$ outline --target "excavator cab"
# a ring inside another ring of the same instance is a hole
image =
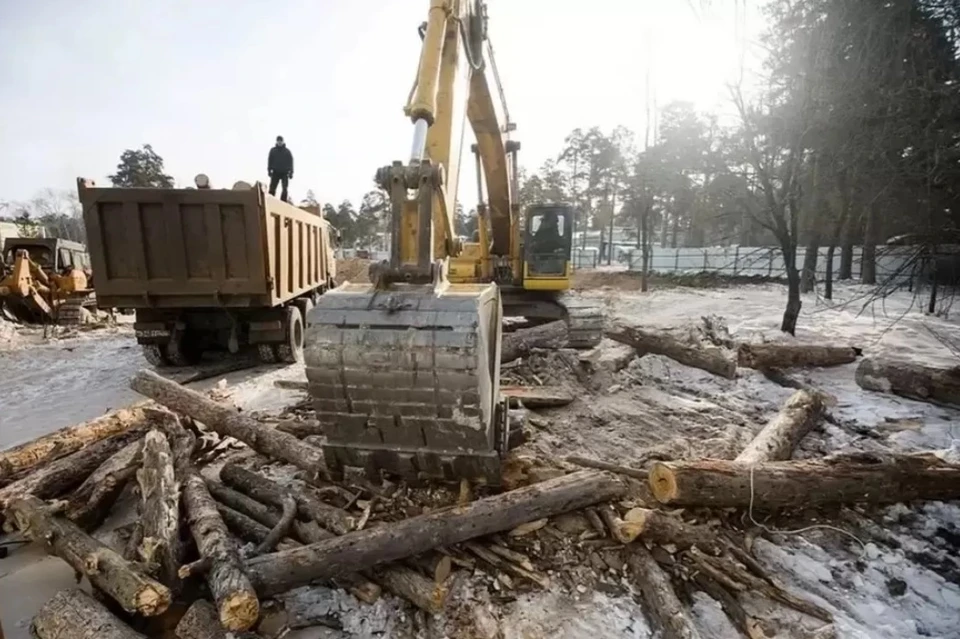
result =
[[[563,204],[538,204],[528,208],[525,218],[526,223],[523,246],[523,287],[528,290],[566,290],[569,286],[569,279],[571,270],[572,230],[574,210],[571,206]]]

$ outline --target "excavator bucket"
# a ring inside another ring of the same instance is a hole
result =
[[[308,316],[305,361],[310,395],[326,438],[323,448],[328,468],[336,475],[353,466],[369,477],[378,477],[380,470],[412,480],[456,480],[464,478],[495,485],[500,483],[500,455],[505,451],[508,432],[505,406],[499,397],[499,367],[502,307],[498,288],[489,284],[448,285],[438,292],[430,285],[394,285],[388,290],[378,290],[368,284],[346,284],[322,296]]]

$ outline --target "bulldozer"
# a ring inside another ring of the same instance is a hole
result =
[[[73,325],[82,323],[85,307],[95,306],[89,258],[84,244],[59,238],[6,238],[3,248],[3,270],[0,279],[0,311],[6,320],[23,323]]]
[[[569,299],[574,206],[564,203],[543,203],[521,211],[518,201],[518,142],[510,139],[512,130],[489,39],[486,3],[475,0],[430,0],[427,20],[418,28],[422,44],[417,76],[404,111],[414,126],[409,157],[376,170],[375,182],[389,195],[390,260],[370,266],[370,284],[345,284],[323,296],[308,316],[305,360],[311,397],[326,438],[323,453],[333,475],[352,468],[373,477],[385,472],[410,479],[466,480],[495,485],[501,482],[501,462],[512,441],[509,411],[499,392],[500,351],[504,316],[522,316],[534,321],[567,320],[571,346],[590,347],[600,341],[603,320],[599,310]],[[478,208],[479,236],[477,242],[465,242],[455,234],[454,219],[466,121],[474,132],[477,179],[482,201]]]

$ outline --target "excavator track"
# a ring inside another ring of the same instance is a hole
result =
[[[602,341],[604,317],[601,307],[590,301],[570,295],[561,295],[557,301],[566,310],[566,319],[568,326],[568,346],[572,348],[587,349],[597,346]]]
[[[438,294],[431,286],[396,285],[386,292],[364,284],[347,284],[320,297],[307,319],[306,372],[316,414],[326,437],[323,447],[328,468],[336,475],[351,467],[377,478],[380,470],[412,480],[465,478],[490,484],[500,484],[500,458],[509,435],[504,406],[499,399],[499,354],[502,308],[496,285],[449,285]]]

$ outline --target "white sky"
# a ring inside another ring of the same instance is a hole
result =
[[[401,111],[415,73],[419,51],[418,25],[425,19],[429,0],[93,0],[42,0],[35,2],[0,0],[0,200],[24,200],[45,187],[73,189],[77,175],[105,182],[123,150],[151,142],[181,186],[190,185],[196,172],[207,172],[215,186],[227,187],[238,179],[265,180],[267,152],[277,134],[283,134],[295,156],[296,171],[290,194],[299,199],[312,188],[321,202],[360,201],[378,167],[407,157],[412,127]],[[651,52],[655,92],[660,107],[673,99],[693,101],[699,108],[729,110],[725,84],[739,76],[741,57],[757,58],[754,42],[762,26],[753,2],[714,0],[702,9],[698,0],[489,0],[490,33],[525,166],[532,169],[559,152],[564,136],[575,127],[627,125],[643,136],[645,98],[644,73]],[[474,205],[472,158],[466,148],[461,200],[468,209]]]

